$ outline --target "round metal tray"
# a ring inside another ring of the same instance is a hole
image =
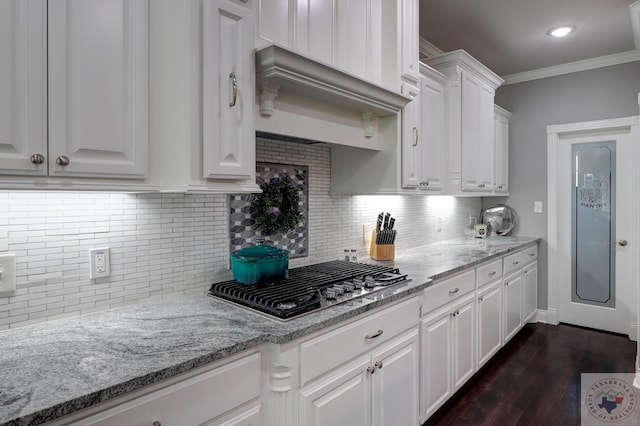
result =
[[[502,204],[496,204],[498,205],[491,206],[484,209],[481,216],[482,223],[487,224],[489,228],[489,235],[494,234],[501,236],[505,236],[509,235],[517,223],[517,217],[515,211],[509,206]]]

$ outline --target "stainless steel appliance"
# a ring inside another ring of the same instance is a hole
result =
[[[399,270],[386,266],[338,261],[331,261],[313,265],[290,269],[288,279],[274,283],[247,286],[231,281],[211,284],[208,295],[236,304],[284,321],[339,304],[348,302],[357,303],[367,298],[374,298],[390,286],[395,284],[394,289],[410,281],[405,274],[401,274]]]

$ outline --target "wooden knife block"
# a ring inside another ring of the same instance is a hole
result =
[[[372,235],[369,253],[370,257],[375,260],[394,260],[395,256],[395,244],[381,245],[376,244],[377,233],[374,229]]]

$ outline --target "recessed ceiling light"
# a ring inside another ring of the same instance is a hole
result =
[[[548,34],[554,37],[555,37],[559,38],[564,37],[576,29],[572,26],[562,26],[549,31]]]

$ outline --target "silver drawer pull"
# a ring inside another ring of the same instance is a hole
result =
[[[529,256],[531,257],[535,256],[535,253],[530,253]]]
[[[232,84],[232,99],[230,103],[229,102],[229,107],[233,107],[236,105],[238,90],[238,84],[236,74],[232,71],[229,75],[230,80],[231,78]]]
[[[519,261],[515,261],[514,260],[513,265],[518,265],[519,263]]]
[[[495,276],[497,272],[496,271],[492,271],[488,273],[489,278],[490,277]]]
[[[455,294],[459,292],[459,288],[455,288],[454,290],[449,290],[449,295],[451,295]]]
[[[365,340],[369,340],[374,339],[378,337],[383,334],[383,330],[381,329],[380,328],[377,332],[371,335],[367,335],[365,336]]]

